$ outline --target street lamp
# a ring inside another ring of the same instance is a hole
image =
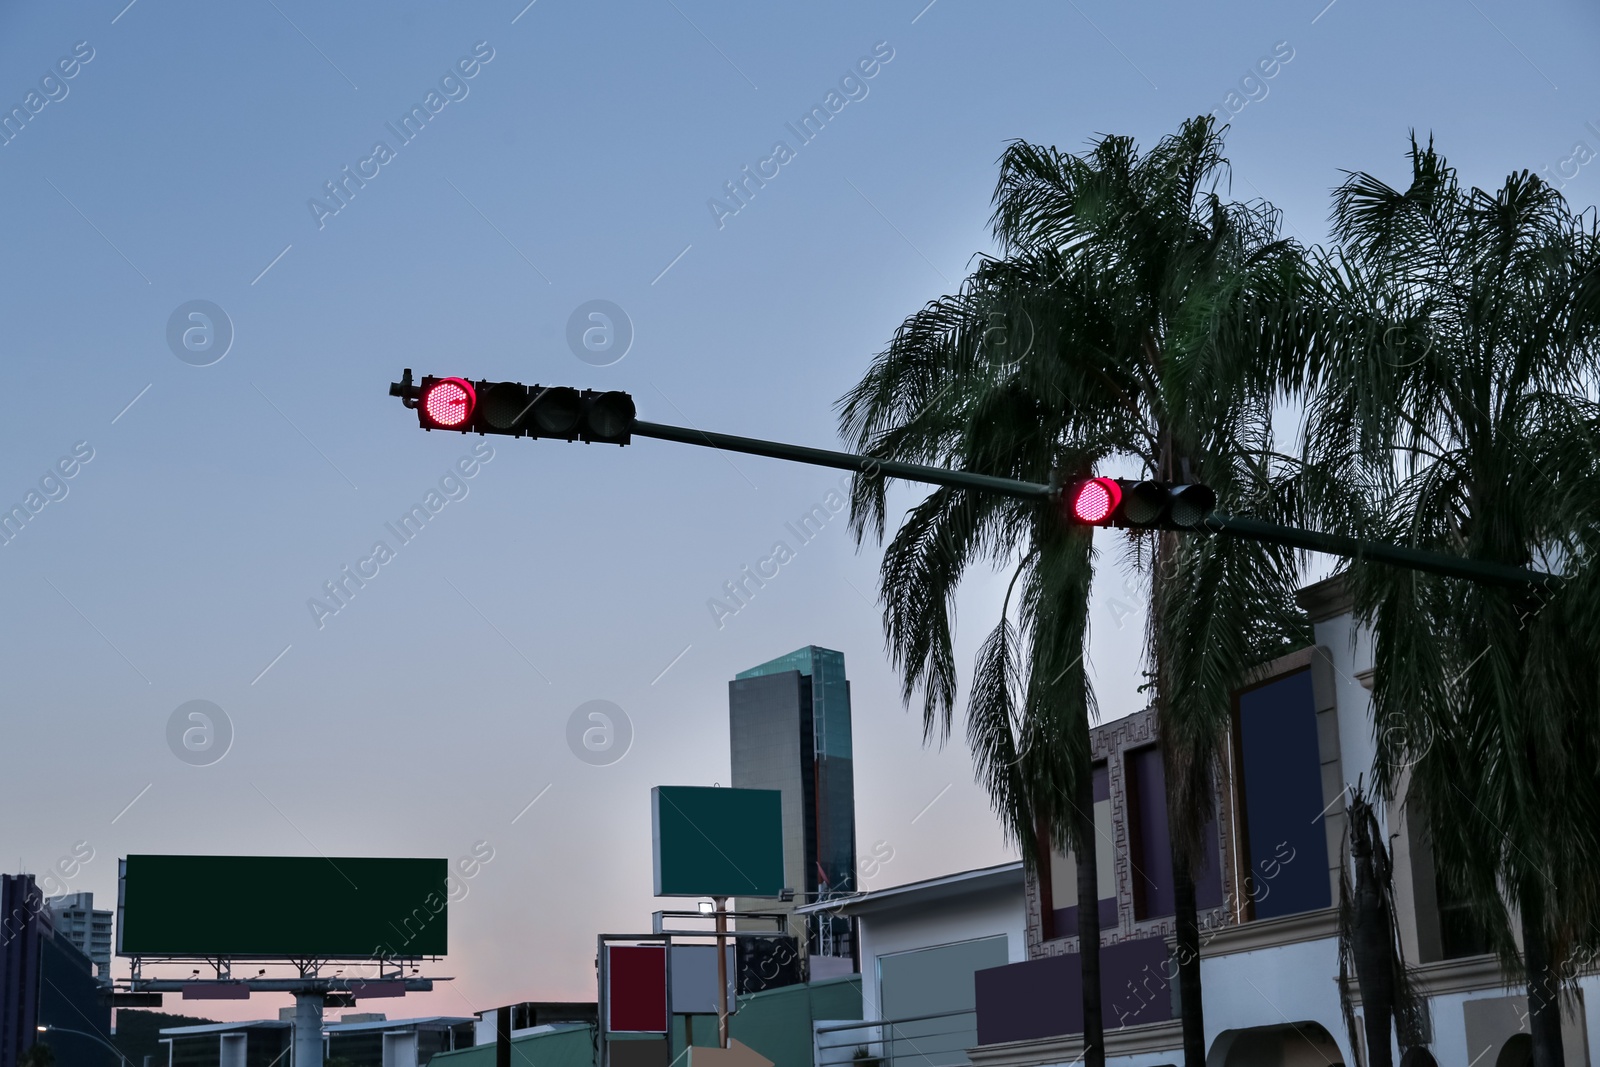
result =
[[[127,1067],[128,1062],[121,1050],[104,1039],[93,1033],[57,1026],[53,1024],[42,1024],[35,1027],[40,1034],[55,1032],[75,1035],[95,1041],[114,1053],[118,1058],[123,1067]]]

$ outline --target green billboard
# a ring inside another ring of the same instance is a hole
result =
[[[654,845],[654,890],[656,896],[717,896],[778,897],[784,887],[781,791],[708,787],[660,786],[651,789]]]
[[[438,956],[447,953],[447,861],[443,859],[130,855],[120,865],[117,933],[119,955],[153,957],[357,958]]]

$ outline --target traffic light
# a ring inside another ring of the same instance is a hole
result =
[[[516,382],[471,381],[463,378],[425,376],[416,384],[408,367],[400,382],[390,384],[390,395],[401,397],[406,406],[416,408],[421,428],[515,436],[543,437],[622,445],[629,444],[636,411],[632,398],[626,392],[582,390],[561,386],[526,385]]]
[[[1069,481],[1062,488],[1063,515],[1068,522],[1079,525],[1142,529],[1186,530],[1199,528],[1215,509],[1217,496],[1208,486],[1097,477]]]
[[[418,417],[425,428],[456,429],[466,430],[476,406],[476,393],[471,383],[459,378],[447,378],[431,380],[424,378]]]

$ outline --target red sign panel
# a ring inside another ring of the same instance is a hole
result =
[[[403,997],[406,991],[404,981],[388,980],[377,981],[352,982],[348,990],[360,999]]]
[[[607,1031],[615,1032],[664,1033],[668,1030],[667,975],[667,952],[665,946],[607,946],[608,1006]]]
[[[193,982],[182,985],[182,999],[241,1000],[249,999],[250,993],[249,986],[241,982]]]

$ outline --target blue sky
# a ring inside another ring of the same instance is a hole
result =
[[[1547,170],[1578,206],[1594,203],[1600,128],[1599,13],[1576,3],[1432,0],[1400,8],[1364,0],[1135,6],[1100,0],[982,5],[961,0],[752,5],[705,1],[316,4],[295,0],[218,4],[116,1],[8,7],[0,17],[0,104],[24,109],[0,147],[0,191],[12,206],[0,259],[8,417],[0,422],[0,504],[44,501],[0,556],[0,671],[6,679],[0,773],[0,864],[42,872],[85,840],[95,853],[70,885],[114,900],[116,857],[136,851],[467,856],[484,840],[495,853],[452,913],[454,989],[409,1000],[405,1013],[462,1013],[514,999],[591,997],[594,932],[646,927],[650,910],[648,786],[727,782],[726,681],[739,670],[812,642],[844,651],[854,687],[859,846],[891,848],[877,886],[998,861],[1008,854],[960,743],[926,750],[916,716],[902,712],[873,603],[877,547],[856,551],[839,516],[720,628],[707,603],[837,484],[832,472],[644,440],[626,449],[490,438],[493,458],[439,489],[479,439],[421,432],[385,389],[402,369],[633,391],[645,419],[833,445],[833,406],[905,315],[957,282],[984,250],[995,159],[1013,137],[1076,148],[1108,131],[1151,142],[1197,112],[1229,108],[1235,196],[1271,199],[1303,241],[1323,239],[1329,191],[1346,167],[1402,179],[1407,131],[1430,132],[1469,182],[1496,185],[1511,169]],[[1093,668],[1107,715],[1132,711],[1142,618],[1110,568],[1098,591]],[[433,489],[446,499],[427,527],[320,626],[307,604]],[[566,343],[572,312],[597,298],[623,308],[635,335],[626,356],[605,367],[580,360]],[[568,718],[591,699],[622,707],[634,736],[623,759],[594,767],[568,749]],[[222,707],[234,734],[224,759],[196,767],[168,749],[168,720],[191,699]],[[169,318],[197,299],[221,307],[234,336],[225,357],[179,359],[167,342]],[[794,151],[733,215],[709,204],[783,140]],[[996,583],[978,580],[961,603],[963,664],[999,606]],[[338,206],[323,187],[371,159],[380,140],[394,153]],[[788,130],[833,90],[845,101],[808,144]],[[405,144],[389,129],[433,91],[436,114]],[[279,1004],[260,998],[221,1013],[270,1015]]]

